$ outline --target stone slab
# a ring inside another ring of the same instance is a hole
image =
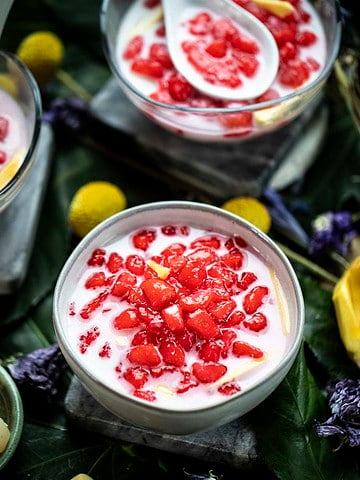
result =
[[[321,144],[322,137],[318,133],[323,132],[327,125],[327,117],[324,113],[325,107],[320,96],[306,110],[303,114],[286,126],[276,131],[251,140],[224,142],[199,142],[179,136],[153,123],[132,104],[123,92],[115,78],[111,78],[99,91],[92,100],[92,108],[97,117],[107,125],[129,136],[143,150],[143,155],[134,154],[131,160],[135,166],[153,171],[156,176],[162,175],[165,180],[175,179],[194,193],[220,203],[232,196],[243,195],[259,196],[264,186],[282,165],[287,163],[286,175],[280,175],[282,188],[301,177],[314,159]],[[305,136],[311,139],[307,143],[309,147],[306,156],[301,153],[304,144],[298,143]],[[294,155],[300,160],[294,164]]]
[[[37,228],[42,201],[46,189],[51,157],[53,150],[53,132],[48,124],[43,123],[41,129],[38,148],[30,171],[24,185],[16,196],[0,215],[0,294],[10,294],[19,288],[25,278]]]
[[[249,424],[246,419],[246,415],[226,425],[210,431],[184,435],[173,435],[160,433],[127,423],[110,413],[95,400],[82,386],[78,378],[74,376],[65,399],[65,409],[70,420],[80,427],[84,429],[116,439],[190,457],[209,462],[223,464],[236,469],[255,471],[263,467],[257,452],[255,436]]]

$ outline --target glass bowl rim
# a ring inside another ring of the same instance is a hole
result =
[[[106,23],[108,8],[110,4],[113,0],[102,0],[100,12],[100,29],[102,46],[107,60],[112,71],[127,89],[133,94],[144,102],[154,106],[162,108],[164,110],[187,113],[215,114],[232,113],[262,109],[279,105],[285,102],[293,100],[312,91],[318,85],[325,81],[329,75],[339,52],[341,39],[342,27],[342,15],[339,0],[334,0],[336,19],[335,38],[328,58],[324,67],[321,72],[315,79],[304,86],[284,96],[275,99],[243,106],[227,107],[214,107],[208,108],[192,107],[173,105],[160,102],[149,97],[133,86],[123,75],[117,63],[114,58],[114,53],[110,46],[109,38],[106,29]]]
[[[0,191],[0,202],[10,196],[14,188],[25,175],[32,162],[34,152],[36,148],[40,134],[42,113],[42,101],[39,87],[33,75],[29,69],[20,59],[17,55],[9,51],[0,49],[0,56],[10,60],[28,81],[32,96],[35,109],[35,120],[34,129],[30,144],[25,157],[20,167],[11,179]]]

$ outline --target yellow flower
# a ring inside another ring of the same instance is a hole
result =
[[[72,478],[71,480],[93,480],[92,477],[91,477],[86,474],[81,473],[77,475]]]
[[[360,255],[349,266],[338,281],[334,289],[332,298],[335,309],[337,321],[341,339],[350,358],[360,367]]]
[[[87,233],[104,220],[125,208],[127,203],[126,198],[122,190],[112,183],[104,181],[92,181],[80,187],[73,197],[69,206],[68,217],[69,222],[75,234],[83,238]]]
[[[265,205],[255,198],[251,197],[239,196],[230,199],[223,204],[222,208],[243,218],[251,223],[265,233],[269,232],[271,225],[271,217]]]
[[[20,44],[17,50],[16,54],[30,70],[40,86],[44,85],[50,82],[55,76],[62,63],[64,55],[64,47],[62,42],[57,35],[50,31],[37,31],[25,37]]]

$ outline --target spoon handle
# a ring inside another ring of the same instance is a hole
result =
[[[0,39],[2,34],[2,33],[7,17],[12,5],[14,0],[1,0],[0,3]]]

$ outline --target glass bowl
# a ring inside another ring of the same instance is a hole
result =
[[[159,94],[152,99],[142,88],[140,83],[135,85],[129,76],[129,68],[119,61],[121,55],[118,46],[119,29],[129,8],[135,2],[131,0],[103,0],[100,16],[101,31],[105,55],[112,72],[130,101],[151,120],[162,127],[178,135],[198,141],[209,142],[240,141],[250,139],[268,133],[285,125],[295,118],[317,99],[331,71],[339,49],[341,34],[341,20],[337,0],[322,0],[310,1],[311,7],[317,14],[324,28],[325,44],[324,63],[321,69],[298,88],[284,90],[278,98],[272,98],[273,94],[250,101],[217,105],[207,100],[194,102],[191,106],[164,102]],[[147,24],[145,20],[138,23]],[[236,0],[240,4],[243,0]],[[122,28],[126,32],[130,30]]]
[[[40,135],[42,106],[39,88],[34,78],[29,70],[17,56],[9,52],[0,50],[0,93],[1,103],[0,121],[8,120],[7,134],[5,138],[0,141],[0,152],[6,153],[6,160],[4,156],[0,165],[0,212],[6,207],[21,189],[25,182],[35,157]]]
[[[0,470],[5,466],[13,455],[18,445],[22,434],[24,417],[23,412],[23,406],[20,394],[16,385],[11,376],[4,367],[0,366],[0,416],[7,425],[10,433],[10,438],[4,451],[0,455]]]
[[[81,241],[67,260],[58,278],[54,294],[53,321],[59,345],[70,367],[88,392],[103,406],[118,417],[130,423],[156,431],[180,435],[213,429],[243,415],[261,403],[282,381],[293,364],[302,342],[304,323],[304,309],[302,293],[296,276],[287,258],[271,239],[246,221],[222,209],[201,203],[182,201],[150,203],[127,209],[100,224]],[[253,309],[243,303],[245,297],[252,299],[259,285],[268,286],[269,297],[258,312],[268,317],[268,324],[250,326],[250,331],[242,324],[243,312],[231,313],[222,309],[235,304],[228,298],[234,290],[238,310],[244,308],[247,318],[252,318]],[[225,252],[243,257],[243,263],[223,269],[216,260]],[[242,354],[236,351],[235,338],[263,346],[264,356],[257,350]],[[129,260],[132,254],[144,256],[150,267],[142,273],[136,269],[141,264]],[[189,246],[184,259],[170,253],[169,246],[174,243],[177,250],[179,243]],[[189,244],[203,235],[210,240],[212,247],[197,248]],[[149,234],[155,227],[159,229],[150,248],[146,245]],[[249,280],[249,271],[255,274],[254,284],[244,285],[245,277]],[[136,273],[137,284],[127,280],[129,272]],[[138,317],[134,325],[128,315],[129,308]],[[210,248],[218,249],[214,258],[207,257]],[[208,273],[206,277],[200,275],[198,268],[204,273],[203,259]],[[123,265],[118,264],[118,254],[123,258]],[[221,279],[226,277],[230,280],[224,286]],[[96,283],[103,274],[105,283]],[[194,247],[196,257],[190,256]],[[217,265],[214,270],[211,266],[212,261]],[[234,240],[239,247],[232,247]]]

